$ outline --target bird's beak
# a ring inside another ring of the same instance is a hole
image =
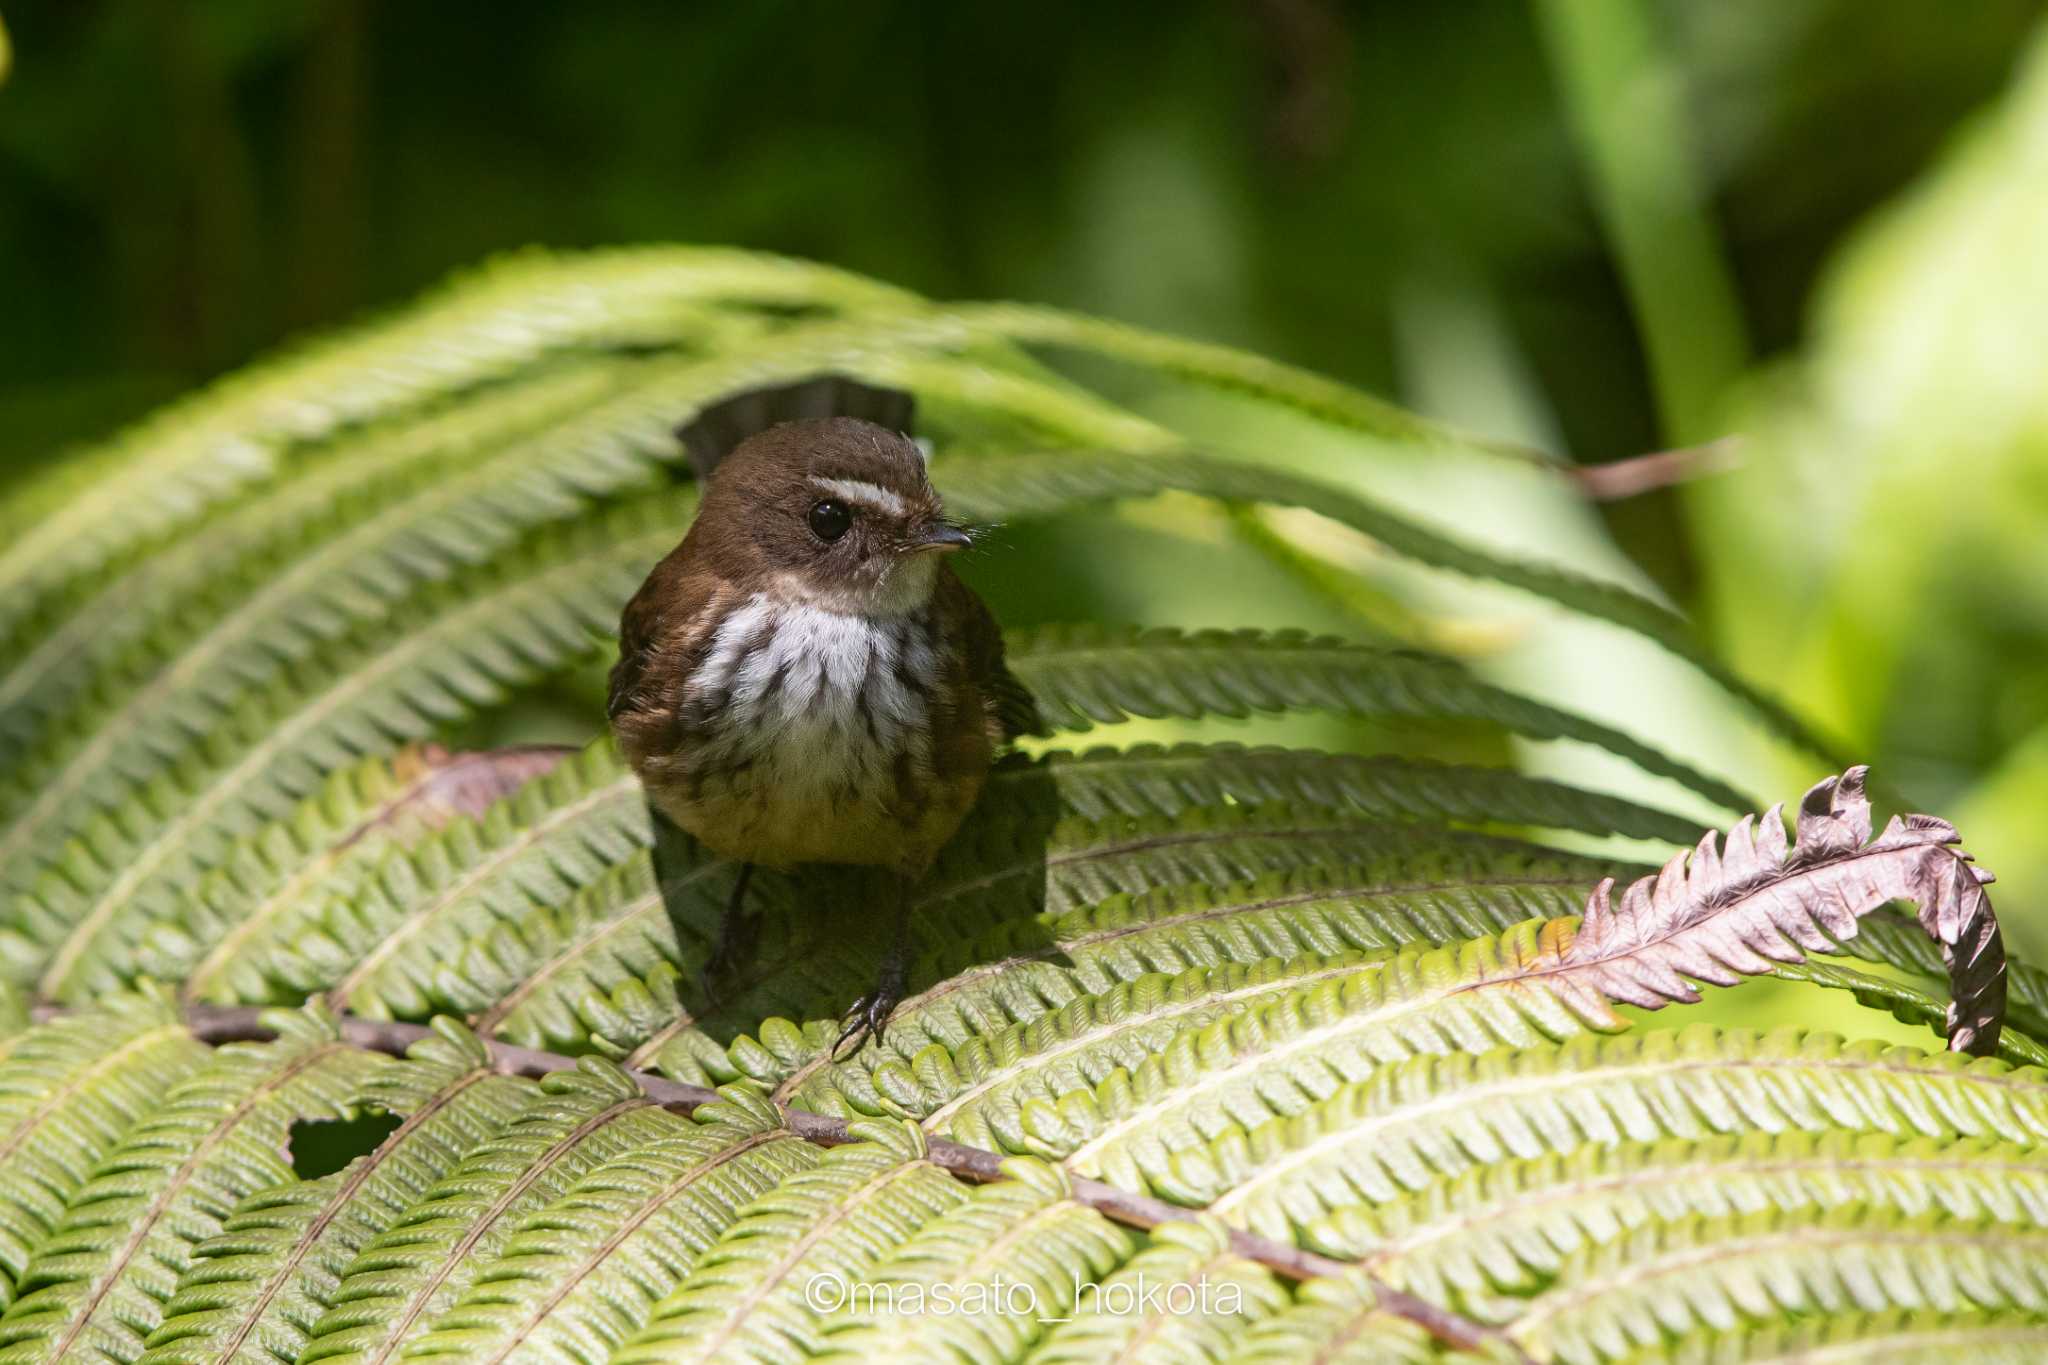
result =
[[[972,537],[966,530],[945,521],[931,521],[918,528],[904,547],[907,553],[941,552],[950,553],[972,545]]]

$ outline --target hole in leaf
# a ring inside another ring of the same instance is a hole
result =
[[[289,1134],[288,1151],[295,1175],[306,1180],[316,1179],[342,1169],[357,1157],[370,1153],[400,1126],[401,1119],[391,1115],[367,1113],[355,1118],[343,1120],[299,1120],[293,1124]]]

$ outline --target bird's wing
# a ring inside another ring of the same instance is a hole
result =
[[[981,598],[950,572],[945,576],[944,589],[953,599],[949,613],[959,624],[968,674],[989,701],[1003,742],[1011,742],[1024,735],[1046,733],[1034,697],[1007,668],[1002,630]]]

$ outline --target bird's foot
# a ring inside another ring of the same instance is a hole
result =
[[[886,968],[873,990],[859,998],[847,1013],[845,1027],[832,1049],[831,1058],[836,1062],[856,1055],[870,1040],[879,1046],[890,1016],[903,998],[905,983],[903,971]]]

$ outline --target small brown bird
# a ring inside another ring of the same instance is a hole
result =
[[[831,377],[729,399],[680,429],[705,486],[694,524],[626,606],[608,700],[611,722],[655,809],[714,851],[741,864],[706,975],[708,983],[738,966],[751,947],[754,922],[743,906],[751,870],[819,863],[883,867],[899,885],[889,941],[875,989],[854,1004],[841,1040],[879,1035],[905,988],[910,955],[909,892],[974,805],[995,755],[1027,701],[1004,667],[1001,633],[985,606],[944,561],[972,538],[946,517],[918,446],[907,437],[909,397]],[[843,414],[793,422],[778,419],[823,408]]]

